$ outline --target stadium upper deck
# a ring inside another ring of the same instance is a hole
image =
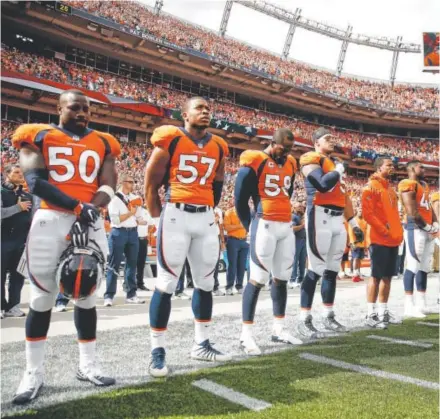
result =
[[[234,40],[220,37],[211,32],[184,22],[168,15],[154,15],[149,9],[132,2],[70,2],[73,14],[67,18],[54,10],[47,10],[38,2],[31,3],[24,13],[17,13],[18,5],[9,5],[5,10],[6,22],[17,23],[51,37],[55,35],[69,43],[107,53],[111,50],[113,54],[136,64],[147,64],[159,70],[168,70],[179,75],[205,82],[252,96],[316,113],[369,123],[410,128],[420,127],[434,128],[437,121],[438,96],[435,89],[403,85],[392,87],[384,83],[368,82],[350,78],[337,78],[332,73],[319,70],[260,51]]]

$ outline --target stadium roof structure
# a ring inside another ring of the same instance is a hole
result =
[[[125,26],[119,23],[79,9],[71,8],[69,15],[56,9],[53,2],[26,2],[26,6],[22,3],[5,2],[2,6],[2,23],[12,28],[22,28],[32,36],[46,37],[61,43],[112,57],[134,65],[147,67],[156,71],[173,75],[273,103],[291,107],[299,110],[337,118],[352,122],[412,129],[438,130],[438,116],[433,113],[423,113],[399,111],[357,98],[348,98],[320,90],[305,84],[299,84],[217,57],[211,56],[201,51],[172,43],[145,30]]]
[[[289,54],[296,27],[298,27],[342,41],[341,49],[336,70],[337,76],[341,75],[348,45],[350,43],[381,49],[392,51],[393,55],[390,73],[390,81],[392,85],[395,81],[398,61],[398,56],[400,52],[421,54],[421,45],[414,43],[403,43],[403,36],[399,36],[395,39],[383,36],[382,37],[353,33],[353,27],[348,25],[347,29],[340,28],[310,19],[301,16],[302,10],[297,8],[295,12],[290,11],[278,6],[262,0],[228,0],[226,3],[221,23],[219,32],[221,36],[225,36],[230,15],[234,3],[239,4],[277,19],[289,24],[289,30],[284,45],[282,56],[287,59]]]

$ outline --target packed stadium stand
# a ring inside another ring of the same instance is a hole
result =
[[[121,171],[132,173],[137,180],[137,192],[141,193],[143,170],[150,153],[148,138],[154,128],[162,123],[179,124],[181,106],[189,97],[197,95],[208,97],[211,103],[213,120],[221,123],[214,125],[212,131],[227,137],[233,150],[227,166],[227,180],[221,204],[223,210],[231,206],[234,178],[241,150],[254,147],[261,148],[275,129],[282,126],[289,127],[297,139],[294,154],[297,158],[311,147],[311,133],[323,124],[340,139],[338,151],[341,157],[350,161],[349,185],[354,196],[358,196],[372,168],[371,164],[378,155],[392,155],[397,165],[413,159],[419,159],[427,163],[428,173],[433,189],[438,183],[435,170],[438,166],[438,142],[436,131],[429,126],[420,122],[410,130],[406,125],[384,128],[377,117],[378,124],[344,121],[326,114],[325,110],[314,114],[305,109],[275,103],[255,97],[251,88],[247,95],[218,87],[214,81],[211,85],[182,78],[170,70],[169,74],[156,70],[146,61],[143,67],[129,61],[112,60],[111,49],[94,51],[77,48],[66,38],[65,42],[55,42],[30,25],[24,37],[21,33],[5,33],[1,49],[1,72],[8,77],[10,90],[2,107],[2,165],[15,161],[16,153],[10,146],[8,139],[19,122],[56,122],[56,112],[38,112],[25,101],[20,91],[20,77],[28,77],[46,83],[37,85],[38,96],[51,96],[49,82],[59,83],[64,88],[75,87],[90,92],[99,92],[111,99],[116,106],[122,100],[149,104],[163,111],[162,118],[153,118],[145,124],[125,126],[110,118],[107,125],[97,123],[100,118],[95,118],[95,127],[109,131],[123,142],[123,155],[118,163]],[[281,58],[232,39],[221,37],[210,31],[163,13],[158,15],[148,8],[133,2],[70,1],[69,5],[88,14],[112,21],[126,28],[147,33],[171,44],[201,52],[228,62],[232,66],[248,67],[301,87],[328,93],[341,99],[353,100],[364,107],[387,108],[393,112],[436,116],[438,112],[438,92],[435,88],[400,84],[393,87],[387,83],[373,82],[347,77],[337,78],[334,74]],[[304,200],[303,182],[297,178],[296,198]],[[222,129],[222,124],[235,126],[235,130]],[[13,95],[21,96],[20,100],[8,101]],[[396,180],[405,174],[401,169],[397,173]]]

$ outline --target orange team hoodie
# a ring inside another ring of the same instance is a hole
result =
[[[396,193],[388,181],[377,174],[373,174],[370,179],[362,194],[362,209],[364,218],[370,226],[370,238],[371,244],[376,244],[391,247],[399,246],[403,239],[403,230],[400,219],[398,207],[398,198]]]

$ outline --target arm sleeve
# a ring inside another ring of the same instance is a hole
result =
[[[334,187],[340,179],[340,174],[336,171],[332,171],[325,174],[324,173],[321,167],[314,170],[308,174],[307,178],[312,185],[318,191],[322,193],[326,193]]]
[[[388,234],[388,230],[386,227],[375,215],[376,211],[374,203],[374,199],[372,193],[367,189],[365,189],[362,194],[362,210],[363,216],[367,223],[374,228],[381,234],[385,236]]]
[[[214,207],[217,207],[220,201],[222,193],[223,185],[224,182],[222,181],[215,181],[217,180],[213,181],[213,187],[214,203]]]
[[[48,182],[48,173],[47,169],[34,169],[26,172],[24,176],[29,188],[29,191],[40,198],[58,207],[73,211],[80,201],[69,196],[53,185]]]
[[[235,185],[234,198],[235,196],[235,205],[238,216],[242,224],[248,232],[251,219],[251,215],[249,205],[249,199],[252,195],[255,203],[255,193],[253,190],[255,185],[257,181],[255,171],[249,167],[241,167],[238,172]]]
[[[14,215],[21,212],[21,208],[19,204],[14,205],[6,208],[3,207],[3,203],[1,206],[1,220],[12,217]]]

